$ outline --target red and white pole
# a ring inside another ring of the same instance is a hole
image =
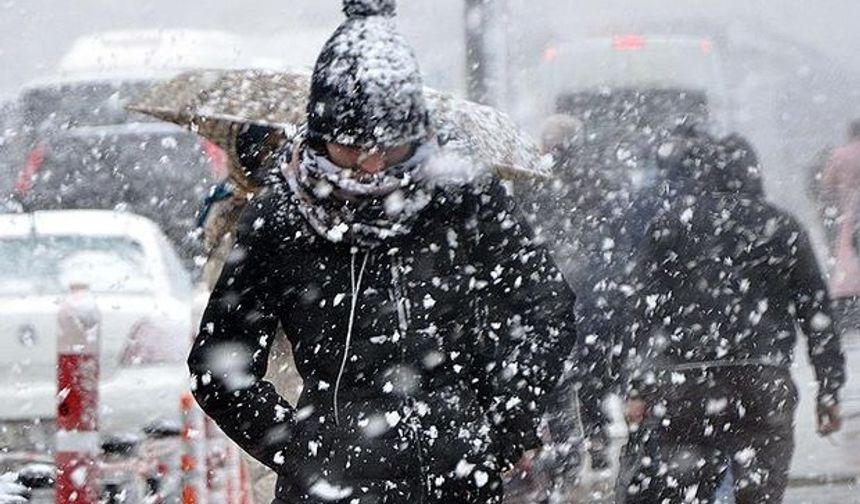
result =
[[[56,446],[55,458],[57,473],[55,488],[57,504],[98,504],[100,494],[97,460],[100,452],[98,425],[98,393],[101,314],[93,296],[85,284],[72,284],[68,295],[61,301],[58,317],[59,330],[57,343],[58,349],[57,373],[58,379],[58,396]]]
[[[227,489],[227,481],[228,477],[227,470],[227,438],[210,418],[206,417],[205,422],[206,443],[207,499],[208,504],[230,504]]]
[[[203,434],[202,416],[197,408],[193,397],[190,392],[185,392],[180,399],[180,405],[182,416],[182,444],[180,468],[181,472],[181,504],[200,504],[206,502],[205,488],[203,474],[203,466],[205,455],[205,441]]]
[[[253,504],[253,490],[252,490],[246,462],[240,460],[239,471],[240,493],[240,504]]]
[[[241,461],[239,452],[233,443],[228,441],[227,444],[227,479],[226,484],[227,502],[230,504],[239,504],[240,487],[239,486],[240,465]]]

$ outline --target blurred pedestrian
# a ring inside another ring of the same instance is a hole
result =
[[[559,431],[563,422],[567,424],[568,437],[581,436],[592,470],[608,469],[609,419],[603,407],[604,401],[614,388],[609,366],[615,334],[614,321],[618,304],[615,300],[620,284],[620,275],[624,267],[624,231],[621,226],[629,201],[628,186],[618,178],[619,170],[608,167],[605,159],[589,144],[583,124],[569,121],[567,136],[557,138],[555,146],[555,191],[542,194],[535,190],[534,195],[543,198],[551,193],[556,209],[553,218],[545,211],[539,212],[545,224],[555,219],[554,233],[549,242],[574,290],[579,294],[577,306],[577,375],[575,397],[578,411],[569,411],[554,422]],[[556,120],[547,122],[543,137],[545,142],[552,139],[551,131],[558,131],[561,116],[555,116]],[[576,480],[568,476],[567,482],[572,483]]]
[[[559,160],[564,158],[570,154],[571,150],[582,145],[584,138],[584,124],[578,119],[572,116],[565,114],[556,114],[549,117],[545,120],[541,134],[541,147],[544,154],[552,155],[554,159]]]
[[[835,151],[829,160],[822,178],[821,190],[823,201],[835,218],[835,231],[832,238],[831,251],[834,261],[830,277],[830,292],[835,301],[837,321],[843,331],[848,330],[857,331],[860,327],[860,255],[856,245],[856,238],[860,221],[860,143],[860,118],[849,125],[849,143]]]
[[[798,325],[807,338],[809,355],[818,380],[818,430],[822,436],[840,430],[839,391],[844,381],[844,362],[840,341],[832,326],[829,295],[806,232],[795,219],[765,201],[758,160],[750,143],[737,135],[720,141],[700,139],[687,146],[661,196],[667,202],[650,224],[635,276],[638,280],[634,317],[624,348],[629,384],[626,413],[632,431],[618,480],[619,501],[629,503],[710,502],[727,469],[731,469],[736,504],[781,503],[793,450],[793,419],[798,397],[790,372]]]
[[[546,499],[569,499],[579,483],[583,457],[587,454],[592,469],[600,472],[609,468],[609,418],[603,407],[604,400],[614,389],[609,364],[615,337],[613,323],[619,304],[614,299],[626,256],[620,226],[627,202],[625,182],[618,179],[618,173],[594,146],[589,145],[583,123],[571,115],[559,114],[547,118],[541,135],[543,150],[554,158],[553,178],[546,180],[519,180],[515,191],[535,229],[539,239],[546,243],[578,296],[576,310],[578,336],[574,377],[557,390],[548,409],[547,424],[549,442],[534,465],[531,475],[532,486],[549,483],[549,489],[532,489],[531,502],[537,502],[542,490]]]
[[[239,221],[237,239],[212,294],[189,360],[197,400],[229,437],[279,475],[275,503],[434,502],[482,503],[502,501],[501,474],[541,444],[537,425],[574,344],[573,293],[544,248],[537,244],[509,195],[497,180],[449,181],[440,178],[438,145],[430,128],[420,72],[411,49],[395,29],[393,0],[344,0],[345,21],[325,45],[313,72],[307,125],[279,163],[280,179],[250,201]],[[279,324],[288,337],[304,387],[296,405],[288,403],[265,378],[270,350]]]

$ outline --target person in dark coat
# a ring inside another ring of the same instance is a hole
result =
[[[490,503],[502,500],[501,475],[528,451],[539,447],[538,424],[575,341],[573,317],[574,295],[544,248],[538,245],[500,181],[446,181],[424,101],[420,72],[410,48],[393,27],[394,2],[384,0],[344,1],[347,18],[323,49],[313,74],[307,126],[278,165],[279,172],[268,188],[250,202],[240,220],[237,239],[212,294],[189,358],[195,399],[232,440],[279,475],[275,503]],[[279,324],[288,337],[304,387],[296,404],[287,403],[264,378],[270,349]]]
[[[619,501],[630,503],[686,502],[695,497],[700,502],[712,502],[717,487],[728,468],[732,469],[736,503],[781,503],[793,450],[793,419],[798,397],[790,372],[798,326],[807,337],[809,353],[818,381],[818,430],[823,436],[840,429],[839,391],[844,381],[844,360],[839,339],[831,322],[830,298],[807,234],[795,218],[765,202],[757,159],[750,144],[736,135],[720,141],[704,139],[694,142],[680,159],[663,196],[667,202],[650,224],[635,276],[638,280],[635,312],[624,350],[629,381],[627,416],[633,428],[619,479]]]
[[[589,142],[583,125],[570,116],[558,115],[547,122],[544,138],[545,149],[554,155],[556,179],[522,192],[530,210],[540,224],[542,236],[550,246],[572,288],[579,294],[577,306],[577,379],[568,383],[578,388],[568,394],[576,396],[580,423],[572,407],[553,424],[564,438],[572,439],[579,435],[573,432],[574,424],[581,423],[592,468],[596,470],[608,469],[608,433],[609,419],[603,408],[603,401],[614,388],[610,369],[616,329],[613,324],[623,304],[618,301],[627,261],[624,217],[629,208],[630,185],[625,182],[616,160],[607,160],[600,147]],[[565,135],[561,135],[559,125],[572,120]],[[566,479],[568,483],[574,479],[568,474]]]
[[[548,440],[540,454],[517,483],[529,483],[529,502],[567,502],[577,491],[585,453],[592,470],[609,472],[610,462],[609,418],[603,407],[605,399],[617,389],[611,370],[615,343],[620,332],[614,325],[627,300],[620,293],[630,255],[625,220],[630,204],[631,185],[625,171],[638,166],[630,159],[623,167],[615,157],[606,157],[606,144],[594,142],[579,119],[566,114],[556,114],[546,119],[541,136],[543,151],[554,159],[553,177],[549,179],[518,180],[514,192],[539,239],[547,245],[574,291],[578,293],[576,309],[577,342],[572,377],[554,391],[546,419]]]

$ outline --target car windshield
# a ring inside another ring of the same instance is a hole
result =
[[[86,283],[92,291],[98,293],[133,294],[148,293],[154,290],[153,278],[140,244],[126,238],[77,236],[33,236],[29,237],[0,238],[0,295],[59,294],[65,291],[71,283]]]
[[[72,83],[35,87],[25,92],[23,99],[24,107],[23,113],[25,122],[35,130],[53,130],[71,127],[103,126],[124,124],[128,122],[153,122],[153,120],[139,114],[129,112],[124,108],[129,102],[144,93],[153,83],[148,81],[109,82],[99,81],[85,81],[78,83]]]

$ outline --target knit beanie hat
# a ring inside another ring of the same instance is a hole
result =
[[[420,141],[428,136],[428,115],[423,90],[423,80],[413,50],[395,28],[396,0],[344,0],[343,10],[347,17],[324,46],[315,66],[312,78],[308,117],[307,133],[309,142],[329,142],[368,149],[377,148],[383,149]]]

